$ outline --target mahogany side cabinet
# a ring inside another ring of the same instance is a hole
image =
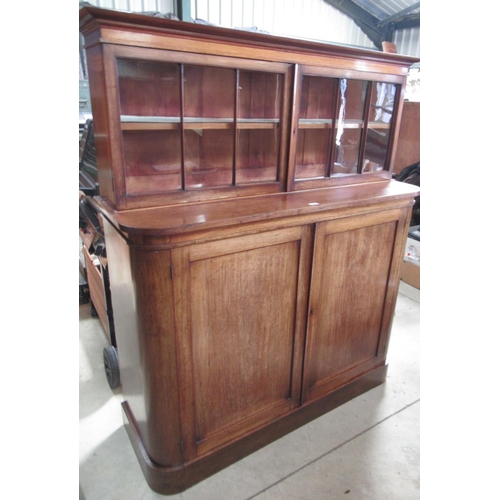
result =
[[[418,59],[400,55],[88,7],[80,9],[80,29],[85,39],[94,124],[100,194],[91,201],[103,216],[123,398],[122,406],[125,426],[149,486],[163,495],[180,492],[278,438],[385,381],[386,359],[407,231],[417,187],[391,180],[408,68]]]

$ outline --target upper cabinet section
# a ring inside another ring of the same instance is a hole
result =
[[[85,37],[94,123],[101,195],[118,210],[158,206],[223,198],[250,196],[390,179],[393,157],[408,68],[416,59],[396,55],[169,20],[87,7],[80,10],[80,28]]]
[[[118,95],[122,149],[126,196],[138,196],[163,193],[173,195],[186,192],[250,186],[257,183],[266,184],[263,189],[279,190],[279,166],[282,123],[284,73],[243,70],[237,68],[117,58]]]
[[[300,99],[297,128],[298,132],[295,153],[295,187],[300,189],[300,181],[326,179],[333,180],[348,176],[351,182],[364,181],[356,175],[378,172],[386,176],[390,169],[390,142],[393,135],[393,116],[395,112],[395,104],[399,102],[402,85],[387,82],[347,78],[338,78],[303,74],[301,78],[300,91]],[[306,183],[309,188],[312,183]]]

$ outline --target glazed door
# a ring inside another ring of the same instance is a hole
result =
[[[393,309],[397,292],[397,275],[402,257],[402,235],[406,220],[407,210],[393,210],[389,211],[319,223],[316,230],[309,311],[309,321],[306,345],[304,372],[303,397],[304,402],[320,397],[343,385],[358,376],[384,363]]]
[[[114,179],[117,198],[123,198],[124,208],[169,204],[180,201],[210,199],[236,195],[282,192],[284,186],[286,158],[283,147],[287,139],[288,129],[285,125],[289,119],[289,97],[293,66],[287,64],[175,52],[116,46],[111,48],[110,58],[116,66],[109,76],[116,107],[113,111],[113,141],[120,146],[112,153],[117,172]]]
[[[186,459],[198,456],[271,420],[286,413],[299,404],[305,325],[311,241],[311,226],[290,228],[193,245],[173,250],[176,332],[180,355],[178,359],[180,373],[181,417],[184,453]]]

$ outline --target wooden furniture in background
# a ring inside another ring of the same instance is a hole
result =
[[[124,401],[123,408],[125,426],[150,488],[161,493],[176,493],[386,380],[386,358],[406,235],[416,187],[391,180],[407,71],[415,58],[86,7],[80,10],[81,30],[85,37],[94,120],[100,192],[94,203],[103,216]]]
[[[420,102],[412,102],[408,101],[404,103],[401,120],[399,135],[394,162],[393,174],[398,174],[404,168],[420,161]]]
[[[382,49],[384,52],[391,53],[397,53],[397,47],[395,43],[387,41],[383,41],[382,44]]]

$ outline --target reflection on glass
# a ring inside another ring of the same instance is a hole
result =
[[[148,121],[144,118],[163,117],[171,117],[173,122],[179,123],[180,119],[180,66],[176,64],[118,59],[117,63],[120,110],[122,121],[133,122],[133,117],[143,117],[142,122]]]
[[[386,169],[387,155],[391,130],[391,125],[396,92],[396,85],[381,82],[373,83],[370,107],[366,145],[364,155],[362,172],[364,173],[380,171]]]
[[[127,194],[135,195],[181,189],[182,185],[181,162],[180,101],[180,66],[176,64],[119,59],[117,63],[118,89],[123,146],[123,157],[125,172]]]
[[[194,188],[228,186],[232,184],[234,129],[235,79],[236,71],[231,69],[185,65],[184,70],[184,118],[185,162],[186,189]]]
[[[372,100],[370,110],[370,122],[376,122],[388,124],[391,122],[392,118],[396,89],[396,85],[381,82],[377,82],[372,91]]]
[[[126,179],[126,188],[128,194],[139,194],[181,189],[182,184],[181,173],[181,153],[180,132],[171,130],[124,130],[123,135],[123,151]]]
[[[279,141],[278,128],[270,129],[246,129],[238,130],[238,153],[236,175],[236,183],[239,184],[251,182],[272,181],[277,181],[278,157],[278,147]]]
[[[281,75],[272,73],[242,71],[239,72],[238,89],[238,119],[243,121],[250,120],[254,120],[258,122],[269,120],[269,123],[276,123],[280,116],[281,108],[281,96],[282,88]]]
[[[344,174],[357,173],[357,169],[359,160],[359,154],[361,135],[361,129],[343,129],[341,135],[340,140],[336,143],[335,156],[332,168],[332,173],[335,175]]]
[[[299,114],[299,126],[297,142],[295,179],[316,178],[325,178],[328,174],[330,147],[330,138],[332,129],[335,88],[335,78],[320,77],[305,75],[302,79]]]
[[[339,79],[339,108],[336,121],[335,142],[335,150],[332,168],[332,175],[337,176],[337,175],[357,173],[358,169],[361,140],[364,121],[364,106],[368,82],[364,81],[345,79]]]
[[[238,82],[238,103],[236,176],[236,184],[277,180],[279,149],[279,124],[281,111],[282,93],[282,76],[277,74],[260,72],[240,71]]]

